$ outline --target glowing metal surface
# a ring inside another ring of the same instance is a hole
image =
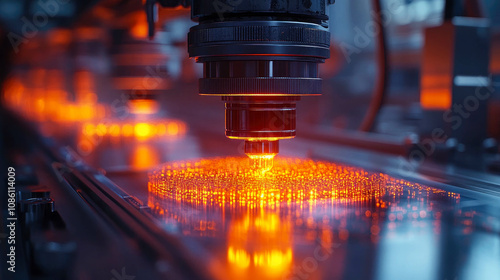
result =
[[[256,173],[252,161],[246,158],[233,158],[203,159],[196,161],[177,162],[165,165],[149,174],[149,194],[195,205],[202,204],[216,205],[220,207],[236,207],[242,206],[253,208],[272,205],[282,202],[294,202],[313,201],[321,199],[333,199],[339,202],[351,202],[371,200],[381,196],[388,195],[392,197],[404,195],[405,188],[410,193],[418,192],[439,193],[447,194],[445,191],[393,178],[383,173],[371,173],[359,168],[352,167],[326,162],[318,162],[312,160],[280,157],[274,159],[274,167],[267,172],[261,173]],[[380,207],[387,207],[386,203],[380,202]],[[458,198],[456,194],[450,193],[449,195]]]
[[[358,168],[326,162],[292,158],[275,158],[274,167],[267,172],[256,172],[249,158],[221,158],[169,163],[150,173],[148,187],[148,204],[154,214],[165,220],[166,226],[175,224],[181,234],[220,244],[213,252],[215,258],[210,266],[219,279],[303,279],[294,271],[316,250],[325,263],[344,258],[344,251],[335,249],[353,238],[377,244],[380,238],[388,238],[406,228],[410,224],[417,228],[427,224],[426,220],[433,219],[431,233],[439,234],[443,210],[436,201],[455,203],[459,201],[461,195],[395,178],[385,174],[369,172]],[[324,267],[307,273],[308,279],[340,278],[325,271]],[[305,245],[313,247],[303,251]]]
[[[327,198],[354,201],[363,201],[388,192],[399,192],[404,188],[384,174],[371,174],[360,169],[343,166],[325,162],[317,162],[310,160],[279,158],[274,159],[274,167],[265,173],[256,174],[251,162],[245,158],[206,159],[197,161],[168,164],[150,175],[150,192],[177,200],[195,203],[211,202],[222,206],[226,204],[233,205],[244,205],[253,208],[265,203],[294,202]]]

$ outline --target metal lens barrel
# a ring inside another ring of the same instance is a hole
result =
[[[221,0],[213,1],[192,0],[192,17],[200,23],[191,28],[188,37],[188,47],[189,55],[204,64],[204,75],[199,82],[199,94],[222,96],[226,106],[226,136],[258,143],[244,145],[247,153],[264,153],[269,150],[278,151],[278,143],[261,143],[294,137],[296,133],[296,115],[295,104],[302,96],[322,94],[322,81],[318,75],[318,64],[329,58],[330,35],[327,29],[326,7],[329,1],[304,1],[300,0],[276,1],[269,0],[259,1]]]

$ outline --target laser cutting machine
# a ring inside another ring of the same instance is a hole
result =
[[[0,0],[0,169],[2,173],[0,248],[0,279],[490,279],[500,279],[500,51],[500,2],[495,0],[383,0],[361,1],[305,0],[145,0],[141,1],[21,0]]]

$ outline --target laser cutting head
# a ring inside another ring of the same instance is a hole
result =
[[[199,82],[199,94],[221,96],[225,104],[225,124],[227,138],[245,140],[245,153],[250,156],[270,157],[279,153],[279,140],[293,138],[296,134],[296,102],[303,96],[321,94],[322,81],[318,76],[318,64],[329,58],[330,35],[328,31],[326,10],[327,5],[334,2],[330,0],[305,1],[299,0],[273,1],[272,0],[248,1],[220,0],[220,5],[214,5],[212,1],[193,0],[191,4],[192,16],[199,24],[191,28],[188,37],[188,54],[204,65],[204,75]]]
[[[332,0],[284,0],[280,1],[270,0],[247,1],[239,0],[219,0],[215,1],[197,0],[146,0],[146,7],[150,36],[154,35],[154,4],[158,1],[163,7],[191,6],[192,19],[200,23],[191,28],[188,35],[188,48],[189,56],[204,64],[204,75],[199,82],[199,94],[221,96],[226,105],[226,134],[228,138],[245,140],[245,153],[248,155],[268,157],[279,152],[278,140],[296,137],[296,102],[303,96],[321,94],[322,82],[318,75],[318,64],[329,58],[330,36],[328,29],[327,5],[336,2]]]

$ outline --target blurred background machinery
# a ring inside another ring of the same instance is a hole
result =
[[[15,274],[1,267],[0,279],[436,279],[500,279],[500,95],[500,2],[495,0],[253,1],[227,0],[199,1],[154,1],[0,0],[0,144],[2,181],[6,183],[7,167],[15,168],[17,208]],[[7,241],[7,191],[0,192],[2,210],[0,245],[2,263],[10,250]],[[250,162],[245,155],[260,155],[260,162]]]

